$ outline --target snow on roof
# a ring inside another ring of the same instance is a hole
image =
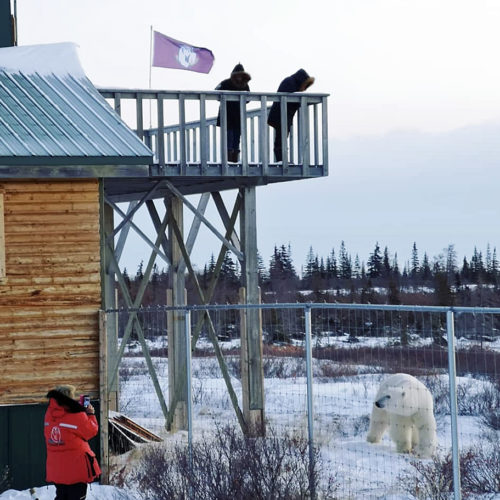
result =
[[[78,47],[75,43],[66,42],[52,44],[25,46],[20,46],[0,48],[0,70],[15,73],[21,73],[28,75],[37,73],[42,76],[54,75],[59,76],[63,76],[70,75],[78,79],[86,77],[80,62],[77,51]]]

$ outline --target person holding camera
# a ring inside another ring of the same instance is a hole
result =
[[[88,397],[81,398],[81,402],[75,401],[75,387],[70,385],[59,386],[48,392],[49,403],[44,420],[44,434],[47,448],[46,477],[47,482],[54,483],[56,488],[56,495],[55,500],[85,500],[87,492],[87,484],[95,480],[102,473],[94,454],[87,441],[98,434],[98,425],[95,415],[95,411]]]

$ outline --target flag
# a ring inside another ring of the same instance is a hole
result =
[[[214,59],[213,53],[208,49],[200,47],[196,47],[169,37],[158,32],[154,31],[154,35],[153,66],[186,70],[204,73],[208,73],[213,65]]]

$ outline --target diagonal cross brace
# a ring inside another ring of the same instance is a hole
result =
[[[159,256],[168,264],[170,264],[170,261],[167,255],[160,251],[159,244],[154,244],[143,232],[137,225],[132,222],[131,217],[133,213],[126,214],[113,202],[106,197],[106,202],[121,216],[125,219],[127,219],[127,224],[129,224],[139,235],[156,253]],[[107,242],[108,244],[112,241],[108,235]],[[114,232],[116,234],[116,228]]]
[[[135,326],[152,380],[165,418],[167,420],[168,410],[156,373],[144,336],[136,311],[131,311],[128,320],[120,347],[118,351],[117,359],[109,380],[108,387],[112,387],[116,378],[121,360],[125,349],[135,322]],[[153,249],[135,299],[133,304],[115,257],[111,249],[112,262],[125,300],[128,308],[137,309],[142,301],[153,267],[156,258],[157,250]],[[160,228],[155,245],[157,247],[167,224],[168,214],[166,214]]]
[[[222,241],[222,243],[236,255],[239,260],[243,260],[244,256],[242,252],[235,247],[228,239],[221,235],[219,231],[210,223],[206,217],[191,204],[187,198],[170,182],[165,180],[165,185],[169,190],[183,201],[184,205],[190,209],[196,217],[200,218],[203,223],[209,228],[218,239]]]
[[[241,410],[239,407],[237,397],[231,382],[230,378],[224,358],[217,340],[215,329],[208,313],[206,316],[209,327],[209,337],[214,347],[216,356],[227,387],[232,404],[239,422],[244,432],[246,427]],[[178,241],[178,243],[191,275],[194,280],[196,288],[202,303],[206,304],[204,295],[190,262],[190,260],[184,245],[182,241]],[[177,239],[181,238],[181,234],[176,222],[172,217],[170,223],[175,233]],[[169,415],[173,416],[172,407]],[[182,382],[181,389],[184,384],[185,378]]]

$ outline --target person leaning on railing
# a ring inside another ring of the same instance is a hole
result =
[[[304,91],[315,82],[315,77],[310,77],[304,69],[299,69],[296,73],[284,79],[279,86],[277,92],[282,92],[291,93]],[[276,162],[282,162],[282,156],[281,123],[281,107],[279,102],[275,101],[272,105],[268,117],[268,124],[275,129],[274,153]],[[290,131],[294,116],[301,104],[293,102],[287,102],[287,138]]]
[[[240,114],[240,105],[239,101],[227,101],[226,106],[227,141],[228,159],[229,162],[238,162],[239,146],[241,133]],[[242,64],[238,63],[234,68],[229,78],[222,81],[216,88],[216,90],[238,91],[250,91],[248,83],[252,78],[244,69]],[[220,108],[217,120],[217,126],[221,126],[221,110]]]

